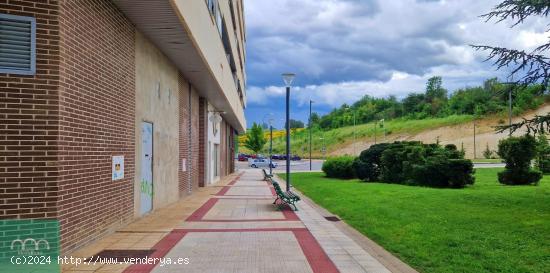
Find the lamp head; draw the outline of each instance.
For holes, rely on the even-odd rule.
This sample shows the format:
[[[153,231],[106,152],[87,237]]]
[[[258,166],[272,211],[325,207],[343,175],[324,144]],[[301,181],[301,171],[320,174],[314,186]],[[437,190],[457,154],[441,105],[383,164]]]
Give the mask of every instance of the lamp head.
[[[293,73],[283,73],[282,76],[286,87],[290,87],[291,86],[296,75]]]

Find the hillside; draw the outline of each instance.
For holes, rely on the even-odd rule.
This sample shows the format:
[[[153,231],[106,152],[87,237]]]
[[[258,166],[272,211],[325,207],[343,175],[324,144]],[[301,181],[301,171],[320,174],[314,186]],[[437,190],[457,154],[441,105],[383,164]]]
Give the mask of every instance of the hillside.
[[[394,141],[415,140],[431,143],[438,141],[442,144],[455,144],[459,149],[463,145],[467,158],[473,158],[473,115],[454,115],[449,117],[439,118],[429,118],[417,120],[409,119],[396,119],[385,122],[386,132],[386,142]],[[312,154],[314,158],[347,154],[357,154],[374,144],[374,123],[364,124],[333,129],[325,131],[315,130],[312,135]],[[495,150],[500,139],[505,138],[507,134],[496,134],[493,127],[507,122],[507,115],[491,115],[476,121],[476,150],[477,158],[483,158],[482,153],[488,144],[491,150]],[[308,130],[294,132],[291,138],[292,152],[304,157],[308,156],[309,136]],[[516,116],[513,120],[516,121],[550,112],[550,104],[547,103],[535,110]],[[274,138],[273,153],[283,153],[285,148],[284,137]],[[384,137],[383,129],[378,126],[376,132],[377,143],[384,142]],[[269,147],[269,142],[265,147],[265,155]],[[326,147],[326,154],[322,153],[322,147]],[[241,145],[240,151],[247,152]],[[525,132],[516,132],[515,135],[519,135]],[[281,131],[276,134],[282,136]]]
[[[463,123],[443,126],[436,128],[429,129],[418,132],[401,132],[387,136],[387,141],[414,140],[430,143],[436,142],[438,138],[442,145],[449,144],[455,144],[459,149],[463,145],[467,158],[473,158],[474,147],[473,128],[473,118],[468,121]],[[490,116],[476,121],[476,158],[483,158],[482,153],[488,145],[491,150],[496,150],[499,140],[507,137],[509,133],[503,133],[497,134],[493,128],[503,120],[508,121],[507,116]],[[536,110],[527,112],[519,116],[513,118],[513,122],[519,121],[523,118],[530,118],[536,115],[542,115],[550,112],[550,104],[546,104]],[[353,154],[353,143],[336,147],[329,153],[332,155]],[[355,143],[357,150],[361,151],[367,148],[374,143],[372,139],[364,138]],[[516,135],[522,135],[527,131],[523,130],[513,134]]]

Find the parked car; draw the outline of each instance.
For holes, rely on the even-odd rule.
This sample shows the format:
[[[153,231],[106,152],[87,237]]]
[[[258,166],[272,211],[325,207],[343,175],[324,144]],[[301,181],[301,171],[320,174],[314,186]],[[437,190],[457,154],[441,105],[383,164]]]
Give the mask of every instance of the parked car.
[[[249,167],[256,168],[260,168],[269,167],[269,163],[271,162],[267,159],[256,159],[250,158],[249,157],[248,162]],[[271,168],[275,168],[279,165],[276,162],[272,162]]]
[[[282,156],[278,154],[274,154],[270,157],[274,160],[281,160],[282,158]]]
[[[301,157],[297,155],[291,155],[290,160],[294,161],[298,161],[301,160]],[[279,158],[277,159],[282,160],[286,160],[286,155],[279,155]]]
[[[246,161],[248,160],[248,156],[245,154],[239,154],[238,157],[238,161]]]

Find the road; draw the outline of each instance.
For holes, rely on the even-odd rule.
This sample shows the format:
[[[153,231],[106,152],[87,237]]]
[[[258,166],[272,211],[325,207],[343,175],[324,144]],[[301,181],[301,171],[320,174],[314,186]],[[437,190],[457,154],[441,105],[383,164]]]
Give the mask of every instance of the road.
[[[291,171],[303,172],[304,171],[309,171],[309,160],[305,160],[297,161],[291,161]],[[502,168],[506,165],[502,163],[474,163],[474,168]],[[278,164],[278,167],[274,169],[274,172],[286,172],[286,161],[276,160],[272,160]],[[312,170],[317,172],[321,171],[322,163],[323,165],[324,160],[320,160],[314,159],[312,162]],[[247,169],[251,169],[246,162],[241,162],[237,161],[237,168],[240,170]]]
[[[291,161],[291,171],[309,171],[309,160],[301,160],[299,161]],[[278,164],[278,167],[274,169],[274,172],[285,172],[286,170],[286,161],[282,160],[272,160]],[[312,170],[315,171],[321,171],[322,163],[323,165],[324,160],[312,160]],[[247,169],[251,169],[248,166],[247,162],[240,162],[238,161],[236,165],[239,170]]]

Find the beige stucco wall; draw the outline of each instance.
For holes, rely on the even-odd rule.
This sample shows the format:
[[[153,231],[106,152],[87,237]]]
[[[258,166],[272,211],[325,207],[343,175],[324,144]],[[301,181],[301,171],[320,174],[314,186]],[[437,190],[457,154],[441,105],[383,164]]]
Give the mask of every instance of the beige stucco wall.
[[[179,164],[178,160],[179,146],[179,103],[178,80],[178,70],[160,51],[141,34],[136,33],[136,72],[136,117],[135,121],[136,145],[136,158],[134,196],[134,214],[139,217],[140,199],[141,155],[142,150],[141,123],[145,121],[153,123],[153,210],[160,208],[178,200],[178,172]],[[160,84],[160,92],[158,87]]]
[[[171,0],[176,12],[180,15],[186,28],[190,30],[190,37],[200,51],[203,59],[216,79],[223,93],[228,102],[243,128],[246,128],[246,122],[244,112],[244,105],[242,105],[235,85],[230,66],[226,56],[222,41],[216,25],[215,20],[210,14],[206,5],[205,1]],[[245,41],[234,35],[231,19],[230,9],[228,1],[219,1],[221,11],[229,31],[229,39],[232,45],[233,56],[238,59],[236,40],[240,40],[241,56],[244,58]],[[245,84],[246,80],[244,67],[240,68],[240,63],[237,59],[237,75],[241,82],[241,86],[246,100]],[[239,32],[241,27],[244,26],[242,23],[241,26],[237,26]]]

